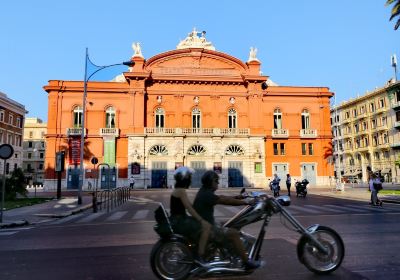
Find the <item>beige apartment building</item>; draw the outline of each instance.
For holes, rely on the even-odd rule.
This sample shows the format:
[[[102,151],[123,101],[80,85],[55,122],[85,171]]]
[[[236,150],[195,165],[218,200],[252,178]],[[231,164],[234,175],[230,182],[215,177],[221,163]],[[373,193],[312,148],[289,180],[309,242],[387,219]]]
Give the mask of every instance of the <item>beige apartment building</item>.
[[[44,174],[45,150],[45,136],[47,132],[47,123],[43,123],[41,119],[37,118],[29,117],[25,121],[24,127],[23,148],[23,170],[25,174],[27,180],[29,184],[39,184],[43,183]]]
[[[331,120],[333,137],[332,144],[333,161],[336,178],[343,178],[348,182],[367,182],[367,166],[370,166],[374,172],[380,172],[386,182],[400,182],[400,170],[396,163],[400,158],[400,83],[392,79],[383,87],[374,89],[374,90],[356,98],[346,101],[336,106],[331,109]]]

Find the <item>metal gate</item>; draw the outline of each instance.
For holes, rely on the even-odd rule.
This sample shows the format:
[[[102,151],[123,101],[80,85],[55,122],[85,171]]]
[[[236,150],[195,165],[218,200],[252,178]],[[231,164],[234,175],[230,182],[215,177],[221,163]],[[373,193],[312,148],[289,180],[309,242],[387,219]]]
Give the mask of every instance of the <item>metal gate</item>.
[[[311,163],[306,163],[308,164],[301,164],[301,173],[302,179],[307,179],[310,183],[310,185],[316,185],[316,171],[315,164]]]
[[[101,183],[101,189],[111,189],[116,188],[117,169],[114,167],[112,167],[109,169],[105,167],[102,167],[101,172],[101,180],[100,185]]]
[[[191,168],[196,172],[192,175],[192,185],[190,186],[198,188],[202,186],[201,179],[201,178],[206,171],[206,166],[204,161],[194,161],[190,162],[190,164]]]
[[[243,166],[243,162],[239,161],[229,161],[228,164],[228,187],[243,187],[243,172],[242,174]]]
[[[79,185],[80,169],[75,166],[74,165],[74,169],[71,165],[68,169],[68,172],[67,189],[78,189]]]
[[[153,163],[152,161],[151,181],[151,188],[158,188],[167,187],[167,162],[161,162],[154,161]]]

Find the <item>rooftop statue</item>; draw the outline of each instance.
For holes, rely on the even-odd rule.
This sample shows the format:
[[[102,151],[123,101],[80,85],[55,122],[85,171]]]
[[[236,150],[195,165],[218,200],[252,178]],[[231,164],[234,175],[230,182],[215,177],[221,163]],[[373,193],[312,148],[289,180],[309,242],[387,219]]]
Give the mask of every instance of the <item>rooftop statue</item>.
[[[135,43],[134,44],[133,42],[132,47],[134,51],[134,53],[133,57],[138,57],[136,56],[143,57],[141,50],[141,47],[139,42]]]
[[[198,32],[195,27],[192,32],[188,33],[188,36],[177,45],[177,49],[194,48],[202,48],[211,50],[215,50],[215,48],[212,44],[212,43],[207,41],[205,37],[206,32],[205,31],[201,32]],[[199,34],[201,34],[200,36],[199,38]]]
[[[253,61],[259,61],[256,56],[257,54],[257,50],[258,52],[257,48],[250,47],[250,50],[248,62]]]

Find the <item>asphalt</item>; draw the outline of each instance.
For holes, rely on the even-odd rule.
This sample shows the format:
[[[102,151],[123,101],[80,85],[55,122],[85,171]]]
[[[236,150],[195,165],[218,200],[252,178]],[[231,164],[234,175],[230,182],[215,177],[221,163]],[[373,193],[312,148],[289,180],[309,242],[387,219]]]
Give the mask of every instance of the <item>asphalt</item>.
[[[37,192],[36,197],[49,197],[48,201],[43,203],[30,206],[21,207],[3,211],[3,221],[0,225],[0,228],[6,228],[31,225],[39,224],[77,214],[78,213],[92,209],[92,193],[86,192],[82,192],[82,203],[78,205],[77,192],[71,192],[65,193],[61,199],[56,199],[56,193],[52,192]],[[320,187],[308,187],[308,194],[354,200],[370,202],[370,193],[366,185],[351,184],[347,184],[342,191],[330,186]],[[400,195],[388,195],[379,195],[381,200],[386,203],[400,203]],[[384,190],[400,190],[400,184],[384,184]],[[151,192],[164,191],[159,189],[150,189],[144,190],[140,189],[133,191],[133,197],[136,191],[145,192]],[[237,189],[227,190],[237,192]],[[285,195],[285,189],[281,194]],[[255,190],[260,190],[260,188],[255,188]],[[30,197],[34,196],[31,192]]]

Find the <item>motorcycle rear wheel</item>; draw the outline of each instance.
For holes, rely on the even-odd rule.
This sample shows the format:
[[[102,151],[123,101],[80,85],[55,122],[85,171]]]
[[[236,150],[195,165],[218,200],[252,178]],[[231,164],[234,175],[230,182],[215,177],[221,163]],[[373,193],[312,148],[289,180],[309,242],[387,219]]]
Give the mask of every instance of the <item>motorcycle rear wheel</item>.
[[[298,257],[301,263],[302,263],[311,271],[317,274],[328,274],[332,272],[338,268],[341,264],[343,260],[345,252],[344,244],[339,234],[331,228],[323,226],[319,226],[317,230],[312,233],[313,237],[317,239],[328,251],[328,253],[324,253],[319,251],[309,238],[305,234],[301,237],[298,243],[297,248]]]
[[[190,271],[193,265],[193,257],[191,251],[186,244],[182,242],[169,240],[170,241],[159,240],[154,246],[151,253],[150,259],[151,267],[153,272],[159,279],[166,280],[182,280],[187,278]]]

